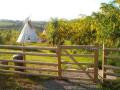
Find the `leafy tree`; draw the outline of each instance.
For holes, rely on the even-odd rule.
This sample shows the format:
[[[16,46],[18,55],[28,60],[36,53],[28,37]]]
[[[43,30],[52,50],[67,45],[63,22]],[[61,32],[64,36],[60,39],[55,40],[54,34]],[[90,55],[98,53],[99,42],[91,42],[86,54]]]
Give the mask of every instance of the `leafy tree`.
[[[95,28],[97,32],[97,42],[103,43],[103,42],[107,44],[108,46],[112,46],[118,41],[115,41],[119,38],[120,26],[120,18],[119,20],[120,10],[119,8],[115,3],[111,2],[113,3],[105,4],[107,3],[102,3],[101,6],[101,8],[99,12],[98,13],[94,13],[93,16],[95,20]],[[115,46],[119,46],[118,44]]]
[[[57,19],[51,19],[51,20],[48,24],[47,29],[48,39],[50,44],[54,45],[58,45],[61,44],[63,39],[61,35],[63,35],[59,32],[61,32],[60,27],[60,21]]]
[[[91,16],[87,16],[77,19],[72,20],[52,19],[49,23],[47,27],[48,39],[53,45],[60,44],[65,40],[68,40],[72,42],[72,44],[92,44],[99,43],[101,46],[104,42],[107,46],[114,46],[119,47],[120,45],[120,8],[119,4],[118,0],[117,1],[118,3],[117,4],[115,1],[108,3],[102,3],[100,9],[100,11],[96,12],[94,12]]]

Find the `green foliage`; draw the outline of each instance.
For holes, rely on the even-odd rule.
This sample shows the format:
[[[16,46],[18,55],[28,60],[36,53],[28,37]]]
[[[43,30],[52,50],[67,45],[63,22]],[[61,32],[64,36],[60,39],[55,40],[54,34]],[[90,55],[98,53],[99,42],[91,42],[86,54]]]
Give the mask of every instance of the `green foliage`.
[[[108,46],[113,46],[115,44],[116,44],[115,46],[119,46],[119,43],[116,41],[118,41],[120,36],[119,37],[120,27],[120,21],[119,17],[120,11],[119,7],[114,3],[112,2],[113,3],[105,4],[107,3],[102,3],[101,6],[100,11],[98,13],[94,13],[93,15],[95,22],[95,28],[97,32],[97,42],[103,43],[103,42]]]
[[[48,23],[47,30],[47,38],[49,39],[49,43],[51,43],[53,45],[58,45],[62,44],[62,43],[64,40],[64,36],[62,36],[63,33],[62,32],[63,28],[62,30],[60,26],[61,25],[61,21],[60,21],[57,19],[53,19]]]
[[[101,90],[119,90],[120,88],[120,79],[116,79],[118,80],[108,81],[104,81],[101,85]]]
[[[73,44],[93,44],[96,38],[95,32],[96,34],[96,32],[92,27],[93,20],[92,17],[88,16],[86,17],[81,19],[76,21],[76,20],[73,21],[71,25],[73,30],[71,31],[72,37],[70,39]]]
[[[15,30],[0,30],[0,44],[16,44],[17,37],[19,36],[19,32]]]
[[[101,6],[100,11],[97,12],[92,14],[91,16],[87,16],[77,19],[72,20],[56,19],[52,19],[49,23],[46,29],[47,29],[48,40],[54,44],[60,44],[62,41],[67,40],[71,41],[72,44],[93,44],[98,43],[99,45],[103,45],[101,44],[105,43],[105,45],[111,47],[109,46],[119,47],[120,45],[120,10],[119,5],[115,2],[112,2],[108,3],[102,3]]]

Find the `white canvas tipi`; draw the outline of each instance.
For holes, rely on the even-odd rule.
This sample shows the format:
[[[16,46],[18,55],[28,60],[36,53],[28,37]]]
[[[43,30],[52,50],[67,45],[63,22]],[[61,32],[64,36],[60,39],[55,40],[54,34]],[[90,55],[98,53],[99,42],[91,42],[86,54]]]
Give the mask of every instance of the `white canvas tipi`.
[[[27,20],[25,20],[25,24],[17,40],[17,42],[23,43],[28,42],[38,42],[38,38],[36,33],[35,30],[31,24],[31,22],[27,17]]]

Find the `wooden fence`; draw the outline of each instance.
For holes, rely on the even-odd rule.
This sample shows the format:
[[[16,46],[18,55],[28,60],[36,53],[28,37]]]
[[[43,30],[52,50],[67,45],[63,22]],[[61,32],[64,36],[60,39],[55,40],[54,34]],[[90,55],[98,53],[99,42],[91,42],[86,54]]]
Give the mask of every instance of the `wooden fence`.
[[[65,78],[70,79],[68,78],[73,79],[81,79],[83,78],[69,77],[68,76],[66,77],[61,74],[65,71],[66,72],[75,72],[84,73],[89,76],[90,79],[89,80],[91,80],[95,82],[98,80],[98,47],[93,45],[80,45],[68,46],[62,45],[55,47],[44,47],[28,46],[21,46],[5,45],[0,45],[0,49],[19,49],[23,50],[21,49],[30,50],[28,49],[33,50],[31,49],[38,50],[50,50],[57,51],[54,53],[43,53],[33,52],[29,52],[25,51],[27,52],[15,51],[2,51],[4,50],[0,51],[1,56],[2,55],[9,54],[17,54],[28,55],[43,56],[43,60],[44,58],[44,57],[48,56],[49,57],[55,57],[57,59],[57,63],[43,62],[37,61],[31,60],[33,61],[27,60],[6,60],[4,59],[0,60],[1,64],[0,65],[1,68],[7,68],[22,69],[36,71],[41,71],[45,72],[43,71],[50,72],[57,72],[57,75],[49,75],[43,74],[43,75],[39,73],[33,73],[25,71],[25,72],[18,71],[14,70],[6,69],[0,69],[0,72],[13,73],[29,75],[33,75],[44,76],[56,77],[60,79],[64,79]],[[4,64],[9,62],[18,63],[32,64],[37,65],[43,65],[52,66],[57,67],[53,69],[47,68],[36,68],[24,66],[15,66],[13,63],[12,65],[6,64]],[[94,52],[91,54],[75,54],[71,53],[68,51],[66,50],[71,50],[74,49],[82,49]],[[86,57],[93,58],[94,63],[83,62],[85,63],[79,62],[73,57]],[[67,70],[62,68],[62,65],[66,65],[64,64],[75,65],[76,65],[80,67],[80,70],[76,70],[68,69]],[[89,65],[93,66],[93,71],[86,71],[86,69],[82,66],[85,65]],[[61,57],[63,57],[66,56],[70,58],[73,62],[66,62],[62,61]],[[94,74],[93,75],[93,77],[92,77],[90,73]],[[88,80],[89,79],[84,78],[84,80]]]
[[[103,55],[102,64],[103,76],[103,80],[107,80],[106,79],[109,80],[110,80],[110,77],[109,79],[107,77],[107,75],[111,76],[120,77],[120,74],[117,74],[113,72],[119,70],[120,70],[120,67],[112,65],[110,65],[108,64],[109,60],[113,60],[111,61],[115,60],[114,61],[119,61],[120,59],[120,58],[117,54],[117,56],[108,54],[111,52],[117,53],[115,52],[120,52],[120,48],[105,48],[104,44],[103,47]],[[108,72],[107,70],[112,70],[112,72]],[[111,81],[112,79],[111,77],[111,79]],[[118,63],[119,63],[120,62],[118,62]]]

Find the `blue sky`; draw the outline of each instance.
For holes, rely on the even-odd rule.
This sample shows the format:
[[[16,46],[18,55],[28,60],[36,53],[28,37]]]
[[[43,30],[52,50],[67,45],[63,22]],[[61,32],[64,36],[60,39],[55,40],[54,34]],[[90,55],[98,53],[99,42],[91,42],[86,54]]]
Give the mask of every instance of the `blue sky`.
[[[20,20],[24,20],[26,17],[31,16],[31,19],[34,20],[49,20],[51,18],[62,18],[71,19],[81,17],[78,15],[82,14],[89,15],[94,11],[98,11],[100,6],[101,1],[102,2],[106,2],[106,3],[112,0],[0,0],[0,19],[5,19]]]

